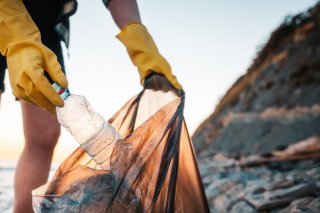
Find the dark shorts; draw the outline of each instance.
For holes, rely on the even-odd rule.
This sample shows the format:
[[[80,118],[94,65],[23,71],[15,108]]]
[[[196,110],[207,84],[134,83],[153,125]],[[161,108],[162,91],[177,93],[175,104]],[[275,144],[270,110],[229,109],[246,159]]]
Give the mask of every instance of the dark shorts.
[[[41,33],[41,39],[43,44],[44,44],[55,53],[61,66],[64,73],[65,73],[64,61],[63,56],[61,44],[61,40],[58,35],[54,28],[55,26],[55,22],[60,12],[63,5],[64,0],[46,0],[48,1],[42,0],[24,0],[24,3],[31,16],[38,27]],[[7,67],[6,58],[0,54],[0,94],[5,90],[4,79],[5,75],[5,71]],[[53,82],[52,80],[46,71],[45,73],[46,76],[52,85]]]

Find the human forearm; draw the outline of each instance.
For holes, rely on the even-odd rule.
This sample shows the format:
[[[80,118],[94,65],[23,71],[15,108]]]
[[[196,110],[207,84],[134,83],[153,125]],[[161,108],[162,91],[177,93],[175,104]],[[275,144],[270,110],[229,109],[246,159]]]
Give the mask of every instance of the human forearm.
[[[122,29],[127,23],[132,22],[137,22],[141,23],[141,20],[138,7],[136,0],[111,0],[109,4],[108,3],[108,8],[112,16],[114,21],[119,28],[120,29]]]
[[[136,0],[111,0],[108,5],[108,8],[110,11],[115,23],[122,31],[116,36],[125,46],[130,57],[134,65],[137,66],[140,76],[140,81],[143,86],[145,78],[153,72],[155,72],[164,75],[176,89],[182,89],[182,87],[175,77],[172,73],[170,65],[164,57],[160,53],[153,39],[144,25],[142,25]]]

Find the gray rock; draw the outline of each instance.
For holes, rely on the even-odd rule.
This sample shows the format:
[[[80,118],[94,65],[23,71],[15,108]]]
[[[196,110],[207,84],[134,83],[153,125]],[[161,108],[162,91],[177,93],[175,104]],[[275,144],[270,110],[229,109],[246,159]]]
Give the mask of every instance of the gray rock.
[[[313,182],[309,183],[302,183],[298,185],[290,187],[291,188],[280,189],[274,190],[276,191],[266,192],[265,194],[266,198],[272,200],[279,199],[283,199],[285,198],[293,200],[315,194],[317,190],[317,187],[315,183]]]
[[[319,213],[320,211],[320,198],[310,197],[306,197],[297,200],[293,202],[286,208],[285,208],[278,213],[294,213],[292,212],[299,213]]]
[[[255,213],[258,211],[246,202],[242,201],[241,201],[239,202],[238,202],[234,205],[233,206],[230,212],[231,213]]]

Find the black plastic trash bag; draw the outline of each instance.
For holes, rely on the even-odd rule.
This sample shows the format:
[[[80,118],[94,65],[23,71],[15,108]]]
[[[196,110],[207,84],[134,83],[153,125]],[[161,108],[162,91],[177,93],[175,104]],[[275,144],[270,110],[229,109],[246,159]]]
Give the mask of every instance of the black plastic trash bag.
[[[53,180],[33,191],[33,208],[37,212],[146,212],[209,212],[208,206],[198,169],[193,148],[183,116],[184,102],[184,92],[174,90],[163,76],[152,74],[145,82],[145,86],[142,92],[130,100],[108,121],[124,138],[117,141],[112,150],[107,150],[102,141],[88,148],[85,144],[81,146],[62,163],[56,172]]]

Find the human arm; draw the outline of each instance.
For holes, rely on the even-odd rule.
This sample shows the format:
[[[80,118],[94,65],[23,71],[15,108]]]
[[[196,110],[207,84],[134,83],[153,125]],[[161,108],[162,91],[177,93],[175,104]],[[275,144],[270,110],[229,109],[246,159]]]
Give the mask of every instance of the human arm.
[[[2,55],[6,56],[9,73],[9,78],[13,93],[17,98],[22,99],[30,103],[35,104],[51,112],[55,112],[55,106],[62,107],[64,103],[60,96],[57,94],[44,75],[44,69],[48,72],[52,79],[58,83],[64,88],[66,88],[68,84],[55,55],[49,48],[42,44],[39,30],[28,13],[22,1],[23,0],[0,0],[0,51]]]
[[[134,22],[141,23],[141,20],[139,11],[138,6],[136,0],[111,0],[110,2],[109,0],[108,8],[111,14],[114,21],[120,30],[124,28],[127,23]]]
[[[137,66],[140,76],[141,84],[143,84],[145,79],[150,73],[155,72],[164,75],[169,81],[176,89],[180,90],[183,88],[172,73],[170,65],[164,57],[160,53],[153,39],[147,29],[144,25],[142,25],[138,7],[136,0],[111,0],[108,5],[108,9],[109,9],[114,21],[121,30],[117,37],[124,45],[127,49],[129,55],[134,65]]]

